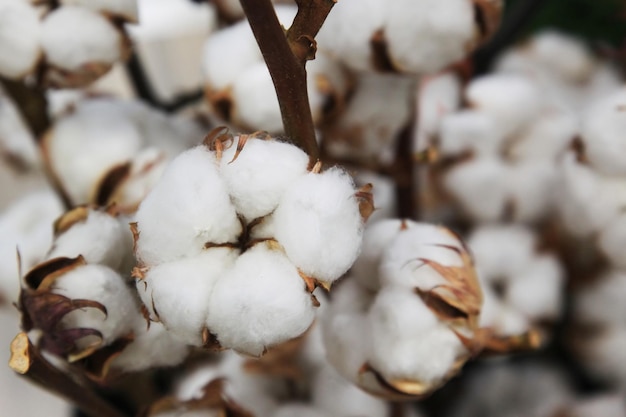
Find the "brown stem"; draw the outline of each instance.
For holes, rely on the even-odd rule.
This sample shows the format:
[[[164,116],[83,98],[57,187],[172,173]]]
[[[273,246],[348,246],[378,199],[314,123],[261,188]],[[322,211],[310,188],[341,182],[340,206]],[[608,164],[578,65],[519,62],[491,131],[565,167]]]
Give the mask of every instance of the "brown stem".
[[[415,159],[413,153],[413,146],[414,136],[417,120],[417,112],[415,106],[411,106],[415,109],[412,111],[413,117],[411,123],[402,130],[399,136],[397,144],[394,165],[396,172],[395,178],[396,188],[397,215],[401,218],[420,219],[418,181],[416,180],[415,163]]]
[[[15,104],[19,112],[30,129],[37,141],[41,139],[43,133],[47,130],[51,123],[47,110],[47,101],[44,91],[37,87],[30,87],[20,81],[10,80],[0,77],[0,83],[5,92],[9,95]]]
[[[285,132],[289,140],[303,149],[309,155],[311,167],[318,160],[319,154],[308,98],[305,63],[307,59],[312,59],[315,54],[315,43],[314,38],[334,3],[332,0],[297,0],[298,12],[291,29],[285,33],[276,16],[271,0],[240,0],[265,61],[275,87],[280,107]]]
[[[125,413],[121,412],[90,389],[86,383],[80,383],[69,375],[56,368],[43,357],[32,344],[25,333],[21,332],[14,339],[11,344],[11,358],[8,364],[13,370],[38,385],[72,402],[90,417],[128,417]]]

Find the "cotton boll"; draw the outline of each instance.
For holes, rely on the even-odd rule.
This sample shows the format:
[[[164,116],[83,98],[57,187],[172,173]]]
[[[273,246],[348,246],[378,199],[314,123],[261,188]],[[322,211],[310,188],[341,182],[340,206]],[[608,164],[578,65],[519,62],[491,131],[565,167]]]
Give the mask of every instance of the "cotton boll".
[[[412,0],[394,0],[387,3],[388,14],[384,32],[390,57],[395,67],[401,71],[415,73],[430,73],[438,71],[447,66],[462,59],[468,52],[468,48],[474,37],[474,13],[471,2],[464,0],[422,0],[417,4]],[[431,39],[433,42],[420,42],[421,39]]]
[[[564,152],[567,147],[578,132],[578,121],[574,114],[568,111],[555,110],[542,114],[537,118],[518,136],[514,140],[507,153],[513,160],[528,159],[533,159],[552,160]]]
[[[497,158],[489,157],[479,157],[455,166],[445,175],[444,186],[459,202],[464,211],[472,218],[480,222],[494,221],[502,217],[507,201],[507,166]]]
[[[475,262],[481,273],[481,277],[498,277],[514,275],[520,272],[531,262],[537,242],[536,238],[532,231],[526,227],[519,225],[500,226],[496,225],[488,225],[475,229],[472,233],[467,242],[474,256]]]
[[[404,227],[411,227],[415,225],[415,222],[396,219],[387,219],[371,225],[367,226],[364,233],[363,242],[361,253],[354,264],[352,269],[351,274],[358,283],[371,290],[376,291],[380,288],[380,283],[378,266],[384,253]]]
[[[11,79],[21,78],[32,72],[41,55],[41,33],[39,17],[36,8],[27,2],[19,0],[4,0],[0,5],[0,74]]]
[[[543,319],[555,320],[561,315],[564,293],[564,271],[557,259],[549,255],[544,255],[535,258],[526,268],[511,280],[507,298],[509,303],[526,316],[535,321]]]
[[[562,78],[572,83],[579,83],[587,81],[591,75],[596,64],[594,57],[580,39],[577,39],[565,34],[553,31],[546,31],[534,36],[531,46],[532,51],[538,62],[555,75]]]
[[[83,299],[95,301],[103,305],[107,311],[106,315],[100,310],[93,308],[71,311],[62,320],[62,325],[67,328],[91,328],[102,332],[103,342],[107,346],[119,337],[127,335],[132,331],[135,320],[139,315],[138,307],[134,297],[123,278],[115,271],[105,266],[89,264],[77,267],[59,277],[54,283],[53,292],[72,299]]]
[[[370,364],[388,380],[396,379],[417,381],[427,384],[440,384],[455,366],[456,361],[468,353],[457,336],[444,323],[440,322],[434,314],[415,293],[400,287],[388,288],[381,291],[369,312],[368,317],[372,339],[372,346]]]
[[[342,280],[336,288],[333,288],[332,299],[328,311],[322,311],[321,317],[326,318],[330,318],[336,315],[343,314],[350,314],[354,313],[363,314],[368,310],[375,297],[375,293],[364,287],[356,280],[349,277]]]
[[[382,152],[392,147],[397,138],[400,131],[408,124],[411,113],[411,101],[416,87],[415,80],[409,77],[385,74],[374,74],[366,73],[358,76],[356,88],[348,103],[346,108],[339,116],[336,122],[331,125],[325,133],[325,140],[328,144],[329,150],[333,155],[348,156],[352,158],[373,159],[380,159]],[[380,107],[381,101],[387,104]]]
[[[379,268],[380,278],[383,285],[397,285],[413,289],[418,288],[427,292],[438,285],[446,284],[446,278],[439,272],[425,262],[425,260],[437,263],[442,265],[459,267],[464,264],[461,255],[465,250],[462,244],[453,233],[443,227],[422,223],[400,231],[383,253]]]
[[[13,202],[0,216],[0,261],[0,296],[7,301],[17,301],[20,289],[20,283],[19,268],[17,260],[17,250],[20,254],[22,271],[27,271],[44,259],[46,252],[52,243],[53,237],[52,223],[63,211],[62,205],[55,193],[50,190],[42,190],[27,195]]]
[[[215,156],[205,146],[199,146],[183,153],[171,162],[159,181],[141,204],[136,214],[137,228],[139,235],[136,248],[137,257],[146,265],[153,265],[199,254],[207,243],[217,244],[236,241],[241,229],[241,225],[228,195],[226,187],[219,175]]]
[[[119,16],[129,21],[134,22],[137,20],[137,0],[65,0],[61,0],[62,5],[74,5],[87,8],[94,11],[103,13],[106,15],[110,15]]]
[[[530,160],[509,165],[508,176],[509,199],[512,203],[513,217],[516,221],[527,222],[535,221],[546,217],[549,213],[555,202],[554,197],[554,192],[558,174],[557,169],[553,161],[539,160]]]
[[[229,87],[240,75],[253,65],[257,64],[262,61],[262,56],[254,38],[248,22],[241,22],[216,32],[211,35],[205,44],[203,56],[203,66],[206,82],[211,90],[218,91]]]
[[[574,317],[578,323],[587,324],[622,326],[626,312],[626,305],[622,302],[626,294],[626,274],[618,269],[612,269],[601,274],[590,286],[583,288],[575,294],[573,306]]]
[[[360,250],[362,238],[363,224],[355,194],[353,183],[349,175],[339,168],[333,168],[320,174],[310,173],[298,179],[285,194],[274,214],[275,237],[284,248],[289,259],[305,274],[327,283],[331,283],[345,273],[355,260]]]
[[[115,369],[119,369],[125,372],[135,372],[157,367],[168,367],[177,365],[181,363],[189,353],[188,346],[174,335],[166,330],[162,324],[158,323],[153,323],[147,328],[145,320],[139,319],[134,329],[135,337],[131,344],[126,347],[111,363],[111,367]]]
[[[509,336],[516,336],[524,333],[530,330],[532,325],[529,319],[517,310],[505,303],[499,302],[494,294],[491,299],[486,296],[479,322],[480,327],[492,329],[496,335],[504,337]]]
[[[28,168],[32,168],[40,166],[41,162],[39,152],[33,135],[25,123],[14,103],[0,91],[0,152]]]
[[[72,225],[69,229],[57,236],[51,249],[47,256],[48,259],[59,257],[68,257],[72,258],[82,255],[87,263],[105,265],[119,271],[128,253],[132,252],[132,236],[129,229],[122,224],[113,216],[105,212],[91,209],[85,219]]]
[[[50,81],[54,83],[67,84],[73,86],[92,81],[109,70],[113,63],[123,58],[123,39],[120,31],[103,16],[82,7],[66,6],[53,11],[44,19],[41,30],[42,45],[48,63],[62,71],[81,73],[86,78],[78,77],[80,81],[74,82],[71,77],[63,74],[53,75]]]
[[[43,152],[49,166],[59,180],[74,204],[83,204],[92,200],[96,185],[108,170],[131,159],[141,149],[142,139],[138,130],[124,115],[121,108],[117,107],[114,102],[106,99],[81,102],[75,112],[58,120],[52,129],[44,139]]]
[[[202,346],[202,332],[208,314],[210,297],[216,283],[234,263],[239,252],[229,248],[211,248],[196,256],[181,260],[166,263],[150,268],[143,279],[137,281],[137,290],[143,302],[153,318],[160,320],[169,331],[176,335],[187,344],[198,346]]]
[[[370,43],[374,34],[384,26],[387,15],[387,3],[377,0],[343,0],[336,4],[326,20],[316,38],[319,49],[327,51],[352,69],[358,71],[369,70],[374,67],[373,56]]]
[[[479,155],[483,155],[487,156],[497,154],[505,138],[496,130],[496,122],[491,115],[479,110],[464,110],[447,115],[442,120],[438,136],[439,140],[439,149],[443,155],[450,156],[462,154],[464,152],[471,151]]]
[[[326,364],[319,371],[314,378],[312,393],[312,403],[320,410],[322,410],[332,416],[343,417],[357,416],[361,415],[371,417],[387,417],[389,412],[387,403],[381,399],[371,396],[341,376],[330,366]]]
[[[495,122],[497,131],[503,136],[507,136],[517,132],[540,113],[542,106],[542,97],[539,89],[530,78],[512,74],[494,74],[474,79],[467,87],[465,94],[472,107],[492,115]],[[503,91],[508,92],[503,95]]]
[[[606,175],[625,175],[626,171],[623,162],[626,157],[626,142],[623,138],[623,134],[626,129],[626,89],[623,88],[619,91],[610,95],[593,105],[585,115],[583,120],[581,136],[585,146],[585,154],[593,168]]]
[[[216,284],[210,298],[207,324],[210,332],[216,336],[221,346],[258,357],[267,348],[294,338],[305,332],[311,324],[315,316],[315,312],[310,295],[305,290],[305,286],[296,269],[281,252],[269,248],[264,244],[259,244],[239,257],[231,271],[224,275]]]
[[[278,205],[280,200],[287,189],[300,177],[307,173],[308,157],[302,150],[293,145],[273,140],[265,140],[253,138],[248,138],[241,153],[234,160],[237,149],[236,143],[242,143],[245,137],[239,136],[231,147],[225,151],[220,162],[220,172],[227,186],[238,213],[242,215],[249,221],[270,214]]]

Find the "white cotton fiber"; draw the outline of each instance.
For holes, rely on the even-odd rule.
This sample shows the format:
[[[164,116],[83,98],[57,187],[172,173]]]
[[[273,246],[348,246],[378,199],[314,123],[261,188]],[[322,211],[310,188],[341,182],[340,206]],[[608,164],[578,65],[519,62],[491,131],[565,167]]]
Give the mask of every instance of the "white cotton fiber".
[[[623,134],[626,130],[626,87],[620,90],[607,96],[591,106],[583,118],[581,136],[585,146],[585,153],[592,167],[599,172],[608,175],[626,175],[626,168],[624,162],[626,158],[626,141]]]
[[[149,269],[144,278],[136,283],[138,293],[153,318],[161,321],[167,329],[181,340],[188,344],[198,346],[202,346],[202,331],[208,315],[209,305],[209,299],[216,282],[232,267],[239,252],[229,248],[211,248],[196,256],[181,260],[161,264]]]
[[[468,109],[447,115],[442,119],[439,134],[439,148],[442,154],[448,156],[452,156],[461,154],[470,151],[478,155],[494,155],[500,152],[500,148],[505,138],[496,130],[496,123],[491,115],[482,111]]]
[[[41,33],[39,17],[36,9],[29,2],[21,0],[3,0],[0,4],[0,75],[10,78],[20,78],[29,74],[34,68],[41,55]]]
[[[395,67],[403,72],[418,73],[432,73],[440,70],[449,65],[461,60],[468,52],[472,40],[475,35],[473,6],[468,0],[391,0],[383,3],[387,6],[388,14],[385,29],[385,36],[390,57]]]
[[[75,257],[82,255],[87,263],[106,265],[112,269],[119,270],[128,253],[132,252],[132,236],[128,227],[123,225],[113,216],[103,211],[89,210],[89,214],[85,220],[75,223],[67,230],[57,236],[47,258],[51,259],[57,257]]]
[[[626,257],[624,253],[624,248],[626,248],[626,214],[620,214],[617,218],[605,227],[602,230],[598,238],[598,245],[600,249],[612,264],[621,268],[626,268]]]
[[[380,292],[368,315],[372,345],[370,364],[388,380],[405,379],[427,383],[437,383],[443,380],[453,368],[457,359],[467,352],[458,338],[445,323],[441,322],[416,294],[401,287],[387,288]]]
[[[362,337],[371,334],[366,316],[360,313],[352,313],[350,314],[338,314],[327,317],[322,323],[323,338],[326,351],[326,355],[329,362],[343,377],[355,383],[357,382],[359,373],[362,368],[368,361],[368,355],[372,341],[370,337]]]
[[[172,333],[168,332],[162,324],[158,323],[152,323],[148,326],[143,318],[138,318],[137,322],[134,327],[134,341],[124,349],[121,354],[112,361],[111,367],[127,372],[135,372],[157,367],[168,367],[177,365],[182,362],[189,352],[188,346]]]
[[[103,16],[85,8],[72,6],[64,6],[53,11],[44,19],[41,32],[42,44],[48,62],[57,67],[70,71],[79,70],[89,64],[102,64],[111,65],[122,57],[122,37],[120,32]]]
[[[202,145],[185,152],[172,161],[159,181],[139,207],[136,216],[139,234],[136,251],[139,260],[147,265],[153,265],[199,254],[207,243],[217,244],[236,241],[241,229],[241,224],[230,200],[225,184],[219,176],[215,155]]]
[[[412,288],[419,288],[425,291],[429,290],[436,286],[447,282],[446,278],[424,261],[430,261],[445,266],[459,267],[463,265],[461,255],[464,251],[462,244],[452,233],[445,228],[429,224],[421,223],[400,232],[397,236],[389,245],[383,254],[379,268],[381,281],[384,286],[393,285]]]
[[[41,162],[40,152],[34,137],[12,100],[0,90],[0,151],[11,159],[17,161],[28,168],[32,168],[40,166]]]
[[[481,222],[498,220],[503,214],[507,199],[507,190],[508,186],[506,178],[507,170],[507,165],[498,158],[492,157],[479,157],[455,166],[445,175],[444,186],[459,202],[462,208],[471,219]]]
[[[105,266],[89,264],[77,267],[59,277],[54,283],[52,292],[60,294],[71,299],[83,299],[95,301],[100,303],[107,309],[107,315],[95,308],[88,308],[72,311],[63,318],[62,325],[67,328],[90,328],[98,330],[102,333],[104,344],[110,344],[119,337],[127,335],[132,331],[135,320],[140,315],[137,303],[126,282],[117,272]]]
[[[361,246],[363,225],[352,180],[349,175],[339,168],[333,168],[320,174],[310,173],[296,181],[285,194],[274,214],[275,237],[284,248],[288,257],[301,271],[310,276],[329,283],[337,279],[348,270],[358,255]]]
[[[233,145],[224,152],[220,165],[220,173],[228,188],[229,193],[238,212],[248,221],[270,214],[278,205],[280,200],[287,189],[299,178],[307,173],[308,157],[301,149],[291,144],[284,143],[274,140],[267,140],[248,138],[243,149],[234,160],[238,143],[244,139],[240,136],[235,138]]]
[[[384,252],[390,245],[393,240],[400,234],[403,227],[412,227],[416,223],[409,220],[387,219],[366,227],[364,232],[362,249],[360,254],[353,266],[351,273],[355,280],[365,287],[376,292],[380,287],[379,270],[379,265]]]
[[[215,335],[222,346],[243,353],[256,356],[261,355],[265,349],[299,336],[307,330],[315,317],[315,313],[310,294],[306,292],[304,283],[296,269],[280,251],[271,249],[264,244],[258,244],[238,258],[233,268],[216,283],[210,298],[207,324],[210,332]]]

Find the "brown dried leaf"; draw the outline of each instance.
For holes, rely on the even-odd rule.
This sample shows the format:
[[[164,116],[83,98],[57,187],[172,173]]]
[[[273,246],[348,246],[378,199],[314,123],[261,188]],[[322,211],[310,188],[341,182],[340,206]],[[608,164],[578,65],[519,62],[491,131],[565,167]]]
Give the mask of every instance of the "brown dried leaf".
[[[29,288],[40,290],[47,290],[59,277],[75,268],[87,264],[82,255],[75,258],[60,257],[51,259],[39,264],[29,271],[24,278],[24,281]]]
[[[357,199],[359,206],[359,211],[364,223],[366,222],[373,213],[375,211],[373,194],[372,193],[373,186],[370,182],[358,189],[355,195]]]
[[[92,209],[93,208],[87,205],[83,205],[74,208],[66,212],[54,222],[53,227],[54,233],[55,238],[72,227],[74,225],[86,221],[89,214]]]

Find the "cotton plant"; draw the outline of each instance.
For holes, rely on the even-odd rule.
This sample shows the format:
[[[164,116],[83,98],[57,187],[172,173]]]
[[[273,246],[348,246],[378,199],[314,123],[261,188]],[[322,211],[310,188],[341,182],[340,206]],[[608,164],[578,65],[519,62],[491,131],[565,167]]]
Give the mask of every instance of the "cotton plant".
[[[218,31],[209,36],[205,44],[203,54],[203,66],[206,97],[214,113],[222,120],[237,128],[250,131],[263,130],[275,134],[282,133],[283,129],[279,103],[275,93],[271,78],[248,22],[241,21]],[[341,66],[319,50],[315,59],[307,65],[307,87],[309,101],[314,122],[320,124],[324,117],[324,108],[329,101],[339,101],[345,93],[348,82]],[[282,25],[288,28],[297,12],[297,7],[290,5],[277,5],[275,10]],[[229,56],[228,60],[224,61],[224,56]]]
[[[18,0],[6,0],[1,3],[3,20],[0,36],[0,74],[11,79],[21,79],[33,74],[39,66],[43,69],[41,79],[44,84],[59,87],[79,87],[89,84],[110,70],[114,63],[125,59],[129,52],[129,43],[123,27],[114,23],[114,18],[130,21],[136,20],[136,4],[133,0],[109,3],[105,2],[94,3],[77,1],[60,2],[57,8],[46,4],[39,7],[31,3]]]
[[[309,328],[314,319],[317,300],[311,293],[317,285],[327,288],[347,271],[358,254],[363,230],[362,208],[371,204],[366,191],[358,192],[348,174],[337,167],[320,172],[319,163],[310,168],[308,156],[297,147],[263,135],[231,135],[217,128],[203,144],[183,153],[173,160],[137,211],[133,228],[136,238],[136,254],[139,264],[134,273],[138,291],[153,320],[159,321],[188,344],[229,348],[258,357],[269,347],[299,336]]]

